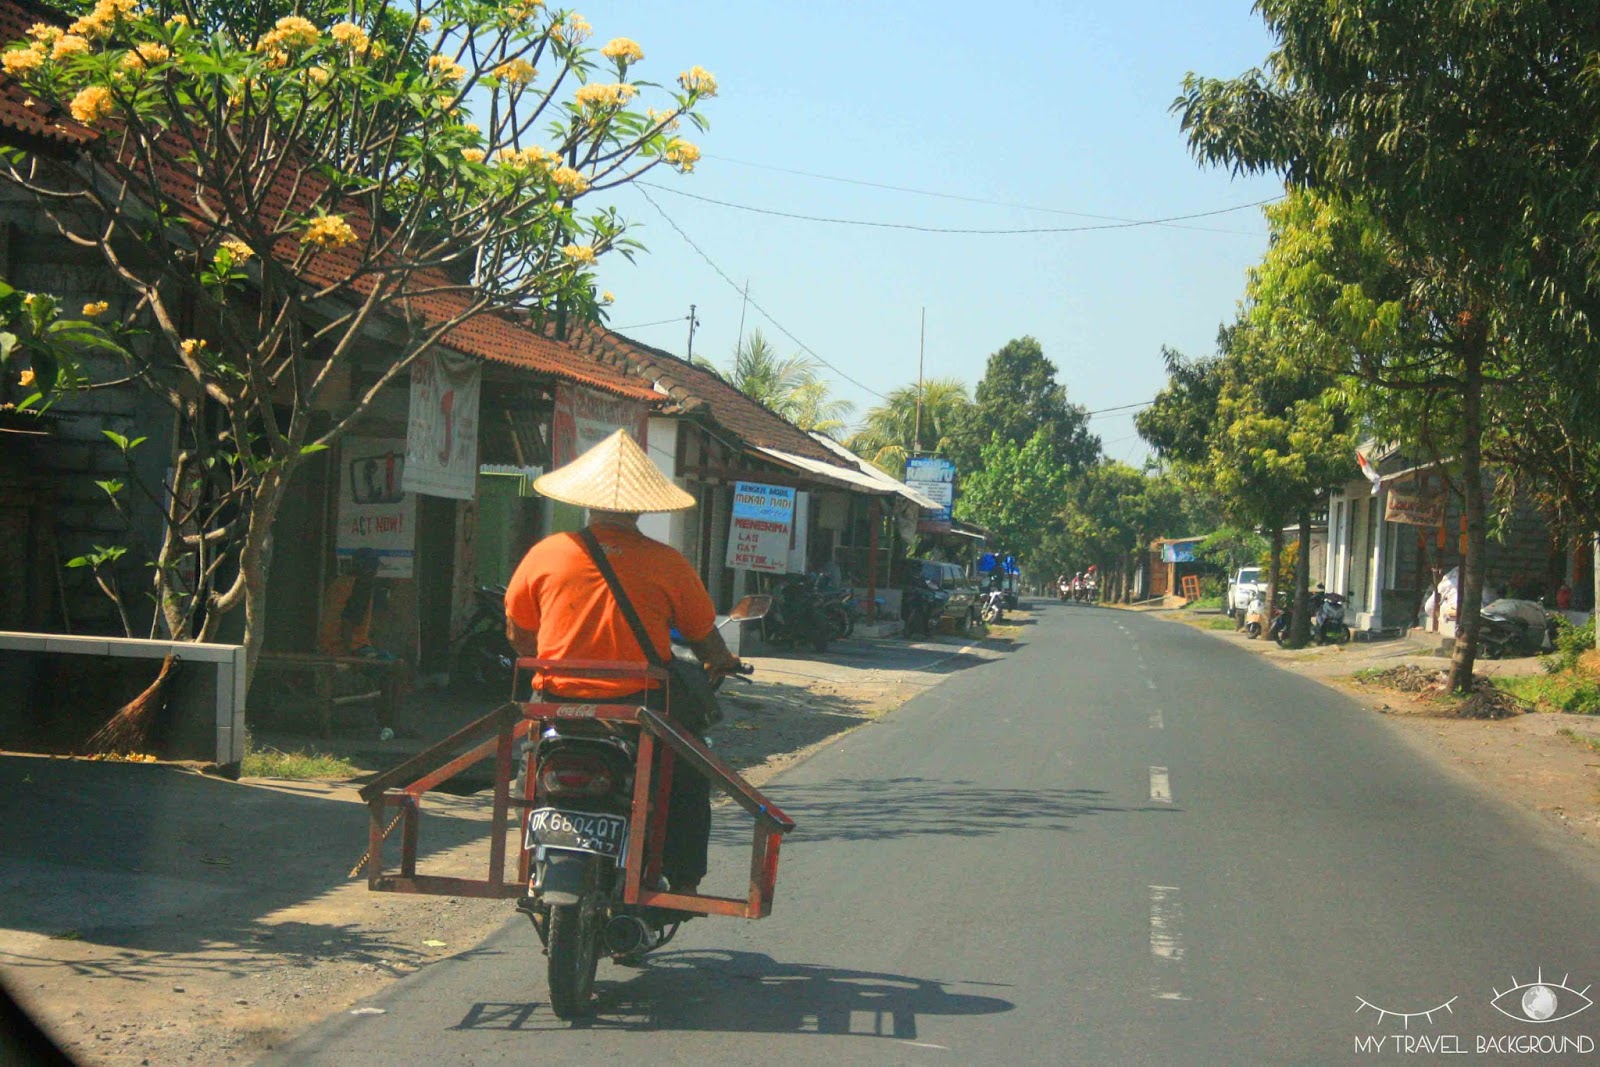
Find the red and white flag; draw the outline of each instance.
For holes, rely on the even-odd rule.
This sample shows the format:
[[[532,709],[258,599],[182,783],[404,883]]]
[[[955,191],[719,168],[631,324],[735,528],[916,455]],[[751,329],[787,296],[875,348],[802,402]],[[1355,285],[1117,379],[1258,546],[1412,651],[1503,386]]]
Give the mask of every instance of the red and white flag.
[[[1376,496],[1381,489],[1382,479],[1375,466],[1358,449],[1356,456],[1358,464],[1363,474],[1372,483],[1371,494]]]

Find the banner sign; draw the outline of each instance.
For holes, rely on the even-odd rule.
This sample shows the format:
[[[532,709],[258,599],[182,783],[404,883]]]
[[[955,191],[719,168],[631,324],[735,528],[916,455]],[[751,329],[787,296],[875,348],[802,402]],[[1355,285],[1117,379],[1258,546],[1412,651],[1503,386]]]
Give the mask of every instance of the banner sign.
[[[729,568],[775,573],[787,573],[789,550],[794,517],[795,489],[738,481],[735,485],[726,563]]]
[[[419,358],[411,366],[409,415],[402,489],[407,491],[455,499],[472,499],[476,494],[479,412],[482,372],[482,363],[468,357],[448,356],[436,351]]]
[[[1445,512],[1445,499],[1442,494],[1434,493],[1425,494],[1414,490],[1403,490],[1390,486],[1385,505],[1385,521],[1428,527],[1438,527],[1443,523]]]
[[[416,495],[404,491],[405,442],[397,439],[345,437],[341,444],[340,483],[336,553],[341,560],[350,558],[361,548],[373,549],[379,554],[381,578],[412,578],[415,549]]]
[[[625,429],[642,448],[647,448],[648,408],[644,403],[611,396],[582,388],[558,383],[552,422],[552,467],[558,467],[570,462],[619,429]]]
[[[939,510],[925,513],[918,519],[919,532],[947,532],[951,529],[955,465],[951,460],[929,457],[907,459],[904,480],[906,484],[939,504]]]
[[[1162,561],[1169,563],[1180,563],[1195,562],[1195,553],[1199,542],[1190,541],[1188,542],[1167,542],[1162,545]]]

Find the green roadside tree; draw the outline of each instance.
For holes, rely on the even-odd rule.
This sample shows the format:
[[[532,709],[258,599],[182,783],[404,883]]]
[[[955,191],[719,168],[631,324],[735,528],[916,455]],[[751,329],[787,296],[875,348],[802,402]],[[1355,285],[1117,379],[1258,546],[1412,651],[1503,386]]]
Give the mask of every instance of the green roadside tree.
[[[956,517],[974,522],[993,532],[1006,552],[1025,560],[1035,555],[1052,518],[1059,509],[1068,480],[1068,472],[1059,462],[1048,432],[1040,428],[1022,445],[996,435],[981,451],[979,461],[962,480],[962,490],[956,501]]]
[[[980,464],[983,451],[996,436],[1021,446],[1042,432],[1055,461],[1074,475],[1096,461],[1100,453],[1100,440],[1089,432],[1087,415],[1081,407],[1068,404],[1065,387],[1056,381],[1057,367],[1045,357],[1040,343],[1030,336],[1012,340],[989,357],[984,376],[975,389],[973,403],[953,430],[949,453],[956,464],[958,480]]]
[[[487,6],[471,0],[360,1],[330,9],[225,24],[184,0],[99,0],[68,27],[39,23],[0,56],[7,79],[94,135],[74,160],[4,152],[0,180],[34,200],[68,240],[100,252],[107,271],[127,292],[124,322],[144,332],[120,370],[170,406],[177,429],[169,482],[151,495],[165,502],[167,536],[150,569],[161,628],[174,639],[212,639],[222,619],[241,608],[251,666],[261,640],[273,524],[294,475],[309,454],[336,442],[419,357],[479,315],[511,311],[541,322],[599,314],[592,265],[603,255],[637,249],[615,211],[585,205],[657,165],[693,170],[700,150],[676,132],[716,90],[715,78],[697,66],[682,72],[669,92],[637,79],[643,49],[625,37],[592,49],[588,21],[530,0]],[[389,354],[377,373],[353,375],[358,351],[376,330]],[[639,106],[654,93],[661,110]]]
[[[1453,381],[1459,405],[1455,450],[1468,529],[1459,633],[1449,684],[1458,692],[1470,687],[1477,642],[1487,520],[1482,468],[1486,390],[1517,377],[1517,339],[1562,337],[1583,351],[1573,361],[1592,376],[1599,367],[1590,333],[1597,306],[1597,214],[1591,191],[1600,185],[1600,159],[1593,151],[1593,131],[1600,127],[1600,86],[1592,76],[1592,58],[1600,49],[1600,28],[1589,6],[1578,2],[1480,4],[1463,0],[1426,0],[1374,10],[1358,0],[1262,0],[1258,8],[1277,42],[1263,69],[1227,81],[1190,75],[1174,107],[1198,159],[1242,171],[1282,173],[1292,187],[1319,193],[1343,211],[1363,211],[1373,224],[1359,230],[1384,247],[1414,293],[1390,309],[1430,317],[1433,342],[1415,376],[1390,361],[1382,377],[1392,381],[1422,376]]]

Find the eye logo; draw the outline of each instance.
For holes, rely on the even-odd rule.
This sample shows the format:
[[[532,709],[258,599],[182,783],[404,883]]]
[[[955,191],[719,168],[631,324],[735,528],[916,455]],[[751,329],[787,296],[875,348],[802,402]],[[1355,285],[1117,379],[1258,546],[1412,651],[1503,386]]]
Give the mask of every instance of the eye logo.
[[[1542,978],[1542,967],[1535,982],[1519,984],[1513,975],[1513,985],[1505,991],[1496,990],[1490,1005],[1503,1014],[1516,1020],[1543,1023],[1560,1021],[1581,1013],[1594,1003],[1586,994],[1591,986],[1578,991],[1567,986],[1568,976],[1564,976],[1560,983],[1548,983]]]
[[[1408,1030],[1411,1019],[1424,1018],[1432,1025],[1434,1015],[1441,1012],[1453,1014],[1452,1006],[1457,997],[1453,997],[1436,1007],[1422,1011],[1407,1012],[1384,1009],[1358,996],[1357,1014],[1364,1010],[1370,1009],[1377,1014],[1377,1025],[1382,1026],[1385,1018],[1393,1018],[1399,1020],[1404,1028]]]

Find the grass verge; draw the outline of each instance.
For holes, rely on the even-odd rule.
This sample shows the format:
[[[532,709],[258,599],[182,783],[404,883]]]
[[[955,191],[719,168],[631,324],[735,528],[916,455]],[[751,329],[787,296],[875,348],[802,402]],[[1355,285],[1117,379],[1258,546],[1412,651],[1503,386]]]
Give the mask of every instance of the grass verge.
[[[240,774],[244,777],[266,777],[301,780],[350,778],[361,772],[346,759],[322,753],[298,751],[287,753],[272,748],[258,749],[251,748],[243,758]]]
[[[1514,676],[1493,676],[1494,684],[1522,701],[1543,710],[1561,711],[1582,714],[1600,714],[1600,681],[1588,674],[1568,671],[1553,674]]]
[[[1587,748],[1596,753],[1600,753],[1600,738],[1592,735],[1580,733],[1569,728],[1559,728],[1557,733]]]

